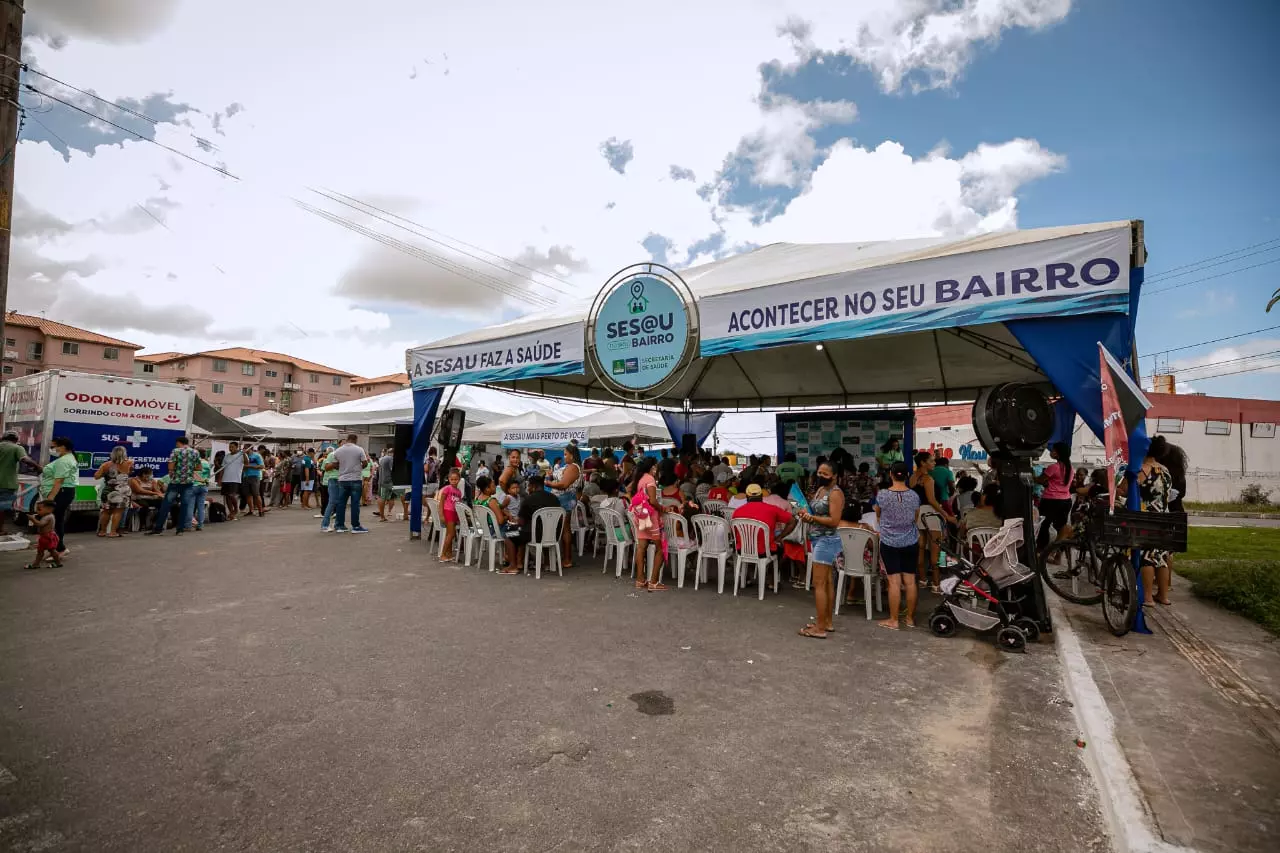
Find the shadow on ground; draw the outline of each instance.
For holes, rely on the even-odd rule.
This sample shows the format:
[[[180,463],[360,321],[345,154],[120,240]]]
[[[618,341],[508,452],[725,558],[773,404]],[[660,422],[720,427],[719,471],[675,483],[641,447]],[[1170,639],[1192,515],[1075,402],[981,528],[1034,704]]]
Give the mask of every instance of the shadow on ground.
[[[0,554],[0,766],[0,845],[22,850],[471,850],[1084,851],[1108,848],[1051,644],[1021,656],[1002,655],[987,640],[879,630],[856,610],[838,618],[839,632],[823,642],[797,636],[812,606],[799,591],[766,598],[719,596],[709,587],[640,594],[593,563],[538,581],[440,565],[397,524],[379,524],[369,537],[320,535],[308,514],[279,512],[178,537],[72,538],[73,556],[62,570],[22,572],[23,554]]]

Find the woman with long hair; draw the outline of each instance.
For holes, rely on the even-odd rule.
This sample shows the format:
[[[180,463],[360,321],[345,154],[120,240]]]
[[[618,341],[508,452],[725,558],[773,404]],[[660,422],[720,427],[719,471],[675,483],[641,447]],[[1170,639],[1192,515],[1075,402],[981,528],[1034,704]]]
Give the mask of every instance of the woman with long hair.
[[[1151,440],[1148,455],[1156,460],[1169,474],[1171,490],[1167,506],[1167,511],[1180,513],[1184,512],[1183,501],[1187,488],[1186,476],[1189,465],[1188,457],[1181,447],[1168,441],[1163,435],[1158,435]],[[1163,571],[1152,572],[1157,578],[1164,577],[1163,593],[1158,590],[1153,600],[1162,604],[1170,604],[1168,596],[1173,565],[1173,553],[1165,553]],[[1152,595],[1149,585],[1145,591],[1148,596]],[[1144,568],[1144,584],[1146,575]]]
[[[97,533],[98,537],[119,538],[122,518],[132,499],[132,492],[129,481],[134,463],[129,458],[125,447],[117,446],[112,449],[108,460],[95,473],[94,478],[105,480],[101,504],[101,510]]]
[[[660,582],[664,563],[664,554],[661,546],[662,528],[661,508],[658,499],[658,487],[652,472],[657,461],[651,457],[644,456],[635,464],[635,491],[630,503],[630,508],[636,535],[635,562],[636,589],[644,588],[650,591],[663,591],[668,588]],[[646,573],[647,552],[650,545],[654,546],[655,557],[652,575]]]
[[[920,499],[921,509],[917,516],[917,529],[927,534],[927,547],[919,547],[918,552],[917,572],[919,586],[928,585],[929,568],[924,564],[927,558],[932,568],[932,592],[939,593],[940,577],[939,557],[943,531],[937,528],[944,526],[936,523],[931,527],[926,519],[931,516],[939,516],[946,524],[957,524],[956,519],[936,498],[936,484],[930,473],[934,465],[933,455],[926,451],[920,451],[914,456],[915,466],[908,486]]]
[[[546,486],[557,499],[565,513],[565,522],[562,526],[562,564],[564,568],[573,568],[573,553],[570,521],[578,501],[578,489],[581,484],[581,462],[579,449],[576,444],[569,444],[564,451],[564,464],[559,473],[559,479],[553,482],[548,482]]]
[[[844,494],[836,484],[834,470],[830,463],[824,462],[816,468],[813,480],[814,489],[808,499],[809,510],[799,512],[799,518],[807,524],[813,559],[812,576],[816,613],[815,621],[804,626],[799,633],[806,637],[824,639],[833,628],[832,619],[834,604],[833,568],[837,558],[842,552],[842,543],[838,531],[845,504]]]
[[[1170,496],[1173,486],[1170,471],[1154,457],[1149,450],[1137,475],[1144,512],[1170,512]],[[1158,603],[1166,605],[1171,604],[1168,595],[1171,583],[1171,566],[1168,551],[1148,549],[1142,552],[1142,577],[1144,596],[1144,605]]]
[[[900,608],[904,595],[906,602],[905,622],[908,627],[915,627],[914,614],[917,601],[917,589],[912,577],[916,570],[920,534],[918,519],[921,509],[921,502],[917,492],[907,485],[908,471],[905,463],[896,463],[890,468],[891,486],[878,492],[875,510],[879,521],[880,549],[881,561],[885,569],[888,589],[889,617],[877,623],[886,629],[899,630]]]
[[[1057,531],[1056,538],[1061,539],[1070,536],[1071,485],[1073,472],[1070,456],[1070,446],[1064,442],[1057,442],[1050,447],[1050,454],[1054,462],[1043,469],[1036,481],[1044,487],[1039,506],[1039,510],[1043,519],[1037,539],[1037,548],[1043,550],[1049,543],[1051,525]]]

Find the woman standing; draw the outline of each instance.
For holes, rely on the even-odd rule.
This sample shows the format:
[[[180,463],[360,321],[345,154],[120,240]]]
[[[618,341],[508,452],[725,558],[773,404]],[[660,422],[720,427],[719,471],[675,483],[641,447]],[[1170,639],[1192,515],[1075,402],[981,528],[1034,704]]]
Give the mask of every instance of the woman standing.
[[[837,532],[845,505],[844,494],[835,483],[835,472],[830,463],[824,462],[817,467],[813,480],[815,488],[809,499],[810,511],[798,513],[801,520],[807,523],[813,561],[812,580],[815,598],[816,616],[815,622],[806,625],[799,631],[802,636],[824,639],[833,628],[834,591],[832,573],[837,556],[842,553],[842,543]]]
[[[1038,507],[1044,520],[1037,538],[1037,548],[1043,550],[1049,543],[1049,529],[1051,524],[1057,533],[1055,538],[1059,540],[1070,536],[1071,484],[1073,473],[1070,457],[1070,447],[1064,441],[1051,445],[1050,454],[1055,461],[1044,469],[1036,481],[1045,487]]]
[[[909,484],[920,500],[921,508],[917,518],[917,528],[928,533],[928,548],[918,548],[917,569],[919,586],[927,586],[929,572],[925,564],[926,557],[931,563],[933,580],[932,591],[936,593],[940,591],[940,576],[939,559],[943,525],[935,520],[932,527],[927,519],[934,516],[939,517],[947,524],[956,524],[956,519],[941,504],[936,497],[935,482],[930,473],[934,464],[932,455],[924,450],[915,455],[915,468]]]
[[[440,504],[442,517],[445,523],[445,532],[441,546],[441,562],[450,562],[454,560],[453,549],[459,518],[456,506],[458,501],[463,499],[463,495],[459,487],[461,473],[459,469],[455,468],[449,472],[447,483],[438,492],[436,498]]]
[[[65,530],[66,520],[70,506],[73,502],[79,474],[79,466],[71,440],[65,437],[54,437],[51,442],[52,459],[42,470],[39,485],[40,499],[54,503],[55,531],[58,541],[54,551],[58,563],[66,556]]]
[[[1169,512],[1173,480],[1168,469],[1157,460],[1149,451],[1137,476],[1144,511],[1164,513]],[[1165,605],[1172,604],[1168,597],[1171,581],[1170,552],[1159,550],[1144,550],[1142,554],[1142,579],[1144,591],[1144,606],[1159,603]]]
[[[899,630],[899,616],[904,590],[906,601],[905,623],[909,627],[915,627],[914,614],[917,601],[917,590],[912,577],[916,571],[919,540],[918,518],[921,508],[920,497],[907,484],[908,471],[905,463],[895,463],[890,469],[891,486],[877,494],[876,513],[879,521],[880,553],[887,577],[889,617],[879,622],[880,626],[894,630]]]
[[[893,464],[905,461],[901,450],[900,441],[897,437],[891,436],[880,448],[876,455],[876,460],[878,468],[878,474],[882,477],[890,476],[890,470]]]
[[[105,481],[101,504],[101,510],[97,533],[98,537],[119,538],[122,518],[132,499],[132,491],[129,484],[133,463],[128,457],[126,447],[118,446],[111,451],[108,461],[95,472],[94,477]]]
[[[521,452],[517,449],[513,449],[508,452],[506,465],[498,476],[498,482],[500,490],[505,493],[512,482],[519,484],[523,482],[523,470],[521,460]]]
[[[660,582],[664,563],[664,554],[661,545],[662,523],[657,484],[652,472],[656,461],[651,457],[642,457],[635,467],[635,493],[631,500],[630,507],[637,542],[634,557],[636,588],[646,588],[650,591],[664,591],[668,588]],[[646,574],[647,551],[650,545],[654,546],[655,555],[653,575]]]
[[[578,500],[577,491],[581,477],[580,454],[577,445],[571,444],[566,447],[564,453],[564,463],[557,480],[547,483],[547,487],[558,500],[566,515],[565,522],[562,526],[562,564],[564,568],[573,568],[572,555],[571,519]]]

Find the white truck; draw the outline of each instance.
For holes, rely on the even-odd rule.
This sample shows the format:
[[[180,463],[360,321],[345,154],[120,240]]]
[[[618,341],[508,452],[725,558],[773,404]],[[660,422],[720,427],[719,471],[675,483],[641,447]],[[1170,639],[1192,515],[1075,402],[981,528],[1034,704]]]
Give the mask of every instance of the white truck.
[[[116,446],[124,446],[137,467],[152,467],[160,477],[178,436],[187,435],[191,426],[195,397],[195,386],[57,370],[9,379],[3,386],[3,432],[15,431],[31,458],[45,465],[50,459],[50,442],[53,437],[66,437],[72,442],[80,469],[73,511],[98,508],[96,471]],[[17,509],[29,512],[36,477],[23,474]]]

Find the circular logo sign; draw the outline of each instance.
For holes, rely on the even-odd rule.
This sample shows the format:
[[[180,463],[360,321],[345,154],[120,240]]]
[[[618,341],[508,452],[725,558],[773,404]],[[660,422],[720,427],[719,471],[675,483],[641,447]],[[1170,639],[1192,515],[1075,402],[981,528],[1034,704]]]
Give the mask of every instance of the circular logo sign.
[[[593,353],[601,379],[623,391],[642,392],[661,386],[687,363],[685,357],[691,337],[691,325],[684,297],[667,278],[653,271],[645,271],[615,279],[611,291],[608,285],[594,317]]]

